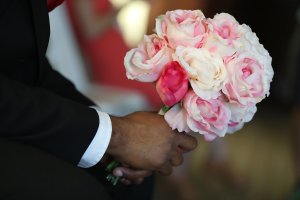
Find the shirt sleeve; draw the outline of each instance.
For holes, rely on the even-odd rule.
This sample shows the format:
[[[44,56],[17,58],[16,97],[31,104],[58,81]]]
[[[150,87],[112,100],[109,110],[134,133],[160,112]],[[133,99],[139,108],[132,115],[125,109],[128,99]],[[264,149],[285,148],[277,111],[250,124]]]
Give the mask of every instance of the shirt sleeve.
[[[95,165],[100,161],[107,149],[111,138],[112,128],[112,126],[110,118],[108,114],[100,111],[97,108],[93,107],[97,112],[99,117],[99,126],[97,131],[92,141],[83,155],[78,165],[78,166],[83,168],[87,168],[91,167]]]

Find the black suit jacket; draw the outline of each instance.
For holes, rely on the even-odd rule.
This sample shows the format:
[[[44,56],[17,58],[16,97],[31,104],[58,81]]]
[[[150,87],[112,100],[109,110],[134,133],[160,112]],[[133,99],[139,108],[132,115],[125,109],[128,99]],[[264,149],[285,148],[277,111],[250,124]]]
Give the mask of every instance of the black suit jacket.
[[[71,83],[51,68],[45,56],[49,38],[49,21],[46,0],[1,0],[0,3],[0,112],[0,137],[3,138],[16,140],[36,146],[54,154],[64,159],[77,164],[93,138],[98,127],[99,121],[97,113],[87,106],[93,104],[92,102],[79,93]]]

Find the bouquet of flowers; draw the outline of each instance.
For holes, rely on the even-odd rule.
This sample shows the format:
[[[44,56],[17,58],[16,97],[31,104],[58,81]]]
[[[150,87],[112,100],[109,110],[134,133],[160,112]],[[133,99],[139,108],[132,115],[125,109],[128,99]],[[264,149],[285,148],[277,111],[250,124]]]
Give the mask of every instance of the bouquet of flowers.
[[[137,47],[127,52],[124,61],[127,78],[143,82],[154,82],[158,93],[164,105],[160,112],[172,129],[176,129],[180,132],[197,132],[203,135],[206,141],[210,141],[218,137],[223,137],[228,133],[232,133],[242,128],[245,123],[251,121],[257,110],[256,104],[269,95],[270,85],[274,74],[271,64],[272,59],[257,37],[247,25],[238,23],[234,17],[226,13],[216,14],[213,19],[206,18],[200,10],[173,10],[157,18],[155,32],[151,35],[145,35],[143,40]],[[115,185],[119,178],[109,174],[107,179]],[[111,172],[119,163],[114,161],[106,169]]]
[[[176,129],[180,132],[197,132],[203,135],[206,141],[210,141],[218,137],[223,137],[228,133],[232,133],[242,128],[245,123],[250,121],[257,110],[256,104],[269,95],[270,84],[274,74],[271,64],[272,59],[257,37],[247,25],[238,23],[234,17],[226,13],[216,14],[213,19],[206,18],[200,10],[176,10],[168,12],[164,15],[157,17],[155,32],[151,35],[145,35],[143,40],[137,47],[127,52],[124,61],[127,78],[144,82],[155,82],[158,94],[165,105],[162,109],[165,119],[172,129]]]

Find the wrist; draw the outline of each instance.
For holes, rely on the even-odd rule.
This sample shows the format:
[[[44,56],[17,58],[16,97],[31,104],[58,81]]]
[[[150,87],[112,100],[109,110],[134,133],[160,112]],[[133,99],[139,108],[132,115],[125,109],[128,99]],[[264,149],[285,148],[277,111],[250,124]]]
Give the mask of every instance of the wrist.
[[[112,156],[114,157],[118,157],[119,155],[120,150],[123,145],[122,142],[122,135],[121,131],[126,128],[124,126],[124,121],[121,117],[117,117],[111,116],[112,130],[111,139],[107,149],[107,153]]]

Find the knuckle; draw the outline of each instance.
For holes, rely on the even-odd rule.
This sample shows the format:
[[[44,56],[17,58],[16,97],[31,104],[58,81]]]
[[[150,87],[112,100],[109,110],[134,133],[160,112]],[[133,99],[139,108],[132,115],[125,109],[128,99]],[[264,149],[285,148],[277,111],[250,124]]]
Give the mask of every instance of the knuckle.
[[[183,156],[181,155],[177,157],[172,159],[172,162],[173,166],[178,166],[182,164],[183,162]]]
[[[197,139],[191,136],[189,136],[190,138],[190,147],[191,149],[195,149],[198,145],[198,143]]]
[[[194,149],[197,147],[197,141],[195,139],[191,145],[191,148]]]
[[[166,163],[165,166],[159,170],[158,171],[161,175],[166,176],[171,175],[172,174],[172,170],[173,170],[172,166],[170,162],[169,161],[167,165]]]

